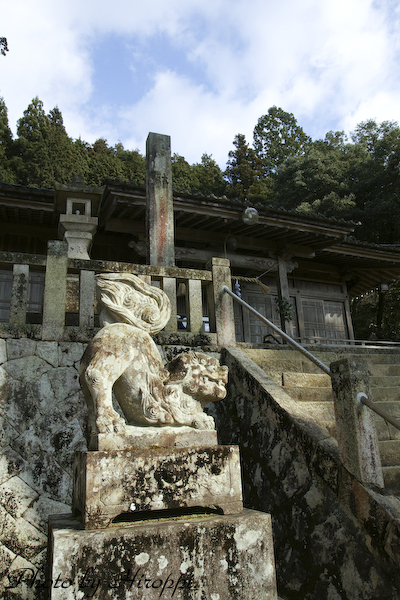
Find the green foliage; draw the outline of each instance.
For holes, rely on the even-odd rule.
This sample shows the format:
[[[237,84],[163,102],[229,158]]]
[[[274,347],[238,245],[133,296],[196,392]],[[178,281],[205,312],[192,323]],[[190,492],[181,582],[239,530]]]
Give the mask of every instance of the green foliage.
[[[8,126],[7,111],[4,101],[0,98],[0,180],[7,182],[46,188],[52,188],[55,180],[61,183],[69,183],[78,174],[87,184],[100,185],[105,178],[119,179],[123,181],[133,181],[144,185],[146,167],[144,157],[137,151],[126,151],[121,143],[109,148],[106,140],[98,139],[92,146],[79,139],[73,140],[68,136],[64,126],[61,111],[56,107],[46,115],[42,103],[38,98],[34,98],[18,122],[18,138],[13,142],[11,132]]]
[[[235,136],[234,142],[235,150],[229,152],[229,158],[225,173],[225,177],[228,183],[227,193],[229,197],[237,198],[243,201],[246,199],[253,203],[260,202],[268,202],[273,196],[273,189],[274,183],[271,177],[264,177],[262,161],[256,154],[253,148],[248,146],[244,135],[240,134]]]
[[[296,120],[292,113],[288,113],[279,107],[273,106],[268,111],[268,113],[260,117],[257,124],[254,129],[253,136],[255,153],[262,161],[265,176],[275,175],[281,166],[289,157],[303,154],[311,141],[311,138],[305,134],[302,128],[298,125]]]
[[[201,162],[193,165],[192,168],[194,179],[198,181],[197,190],[205,196],[215,195],[218,196],[222,196],[226,190],[226,182],[224,179],[223,174],[219,166],[211,155],[203,154],[201,158]]]
[[[324,139],[309,143],[303,155],[290,156],[278,173],[276,184],[276,204],[290,210],[295,210],[299,212],[320,214],[329,217],[354,218],[357,212],[354,192],[354,166],[357,162],[359,153],[352,144],[348,143],[343,132],[329,132]]]
[[[389,286],[389,291],[385,293],[374,290],[353,300],[351,308],[355,337],[359,339],[375,339],[400,340],[400,281],[397,280]]]
[[[11,161],[13,144],[12,135],[8,122],[8,111],[3,98],[0,98],[0,180],[12,183],[16,183],[16,179],[15,174],[12,168]]]
[[[276,298],[275,301],[277,305],[278,310],[281,316],[284,320],[286,322],[293,320],[295,313],[295,308],[293,304],[287,299],[286,298],[280,299]]]
[[[45,113],[43,107],[43,103],[36,96],[24,112],[23,116],[18,122],[18,129],[17,127],[18,138],[15,145],[17,158],[21,159],[18,163],[19,170],[18,177],[20,183],[36,187],[51,187],[54,179],[53,172],[53,165],[51,161],[49,142],[51,121]]]
[[[191,193],[198,188],[198,181],[195,177],[192,166],[186,161],[184,157],[175,153],[172,157],[172,169],[173,187],[178,191]]]

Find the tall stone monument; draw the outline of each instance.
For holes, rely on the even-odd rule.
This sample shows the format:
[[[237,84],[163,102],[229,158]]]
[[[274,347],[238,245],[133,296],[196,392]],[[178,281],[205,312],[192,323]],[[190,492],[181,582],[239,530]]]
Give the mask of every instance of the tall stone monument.
[[[100,600],[114,598],[118,600],[172,598],[180,600],[273,600],[277,599],[270,515],[243,509],[239,451],[237,446],[219,446],[213,419],[202,411],[204,404],[224,398],[228,372],[215,358],[202,353],[190,352],[179,355],[165,366],[151,336],[161,330],[170,318],[170,304],[166,294],[131,275],[115,273],[98,276],[98,298],[102,311],[100,316],[102,328],[88,346],[81,363],[81,384],[88,407],[89,452],[76,452],[74,470],[73,514],[50,518],[49,575],[53,582],[50,600],[72,600],[93,597]],[[124,416],[113,408],[112,390]]]

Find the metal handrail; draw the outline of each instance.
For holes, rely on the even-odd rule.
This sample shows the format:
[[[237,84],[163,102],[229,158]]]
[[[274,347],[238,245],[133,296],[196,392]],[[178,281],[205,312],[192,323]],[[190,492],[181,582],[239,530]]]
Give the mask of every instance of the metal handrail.
[[[233,292],[224,284],[221,289],[228,294],[254,314],[267,325],[271,328],[290,344],[292,346],[298,350],[311,361],[327,374],[331,376],[330,368],[312,354],[290,336],[283,331],[272,322],[262,315],[250,305]]]
[[[290,336],[283,331],[272,322],[260,313],[250,305],[230,290],[227,286],[223,285],[222,287],[222,291],[227,293],[256,316],[277,333],[291,345],[298,350],[311,361],[327,374],[331,376],[331,372],[329,367],[323,363]],[[360,392],[357,396],[358,405],[364,404],[396,428],[400,430],[400,423],[384,410],[377,406],[375,402],[368,398],[364,392]]]
[[[374,402],[370,399],[367,396],[364,392],[357,393],[357,401],[359,405],[364,404],[396,428],[400,430],[400,422],[395,419],[385,410],[381,408]]]

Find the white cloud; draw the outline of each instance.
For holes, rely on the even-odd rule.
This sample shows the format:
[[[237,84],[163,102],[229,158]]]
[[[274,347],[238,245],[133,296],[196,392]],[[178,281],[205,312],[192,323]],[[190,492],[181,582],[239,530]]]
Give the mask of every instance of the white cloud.
[[[5,58],[0,56],[0,91],[7,103],[12,129],[33,97],[39,95],[48,111],[57,104],[61,110],[69,134],[92,142],[98,137],[106,137],[112,144],[119,140],[127,147],[138,147],[143,152],[148,130],[171,134],[174,150],[192,162],[200,160],[201,154],[207,151],[224,166],[235,133],[244,133],[250,143],[257,119],[275,104],[294,114],[309,134],[320,138],[330,129],[353,129],[357,122],[370,118],[398,120],[400,88],[399,71],[399,10],[387,0],[378,4],[370,0],[337,0],[333,3],[313,0],[207,0],[116,0],[111,4],[103,0],[13,0],[2,7],[2,34],[8,38],[10,50]],[[135,100],[125,104],[99,102],[94,76],[93,46],[110,34],[124,36],[132,46],[132,70],[120,84],[126,90],[135,83]],[[161,32],[196,69],[196,77],[179,71],[179,65],[162,65],[151,54],[152,42]],[[146,63],[152,84],[136,83],[135,57],[140,56],[142,47],[150,54]]]

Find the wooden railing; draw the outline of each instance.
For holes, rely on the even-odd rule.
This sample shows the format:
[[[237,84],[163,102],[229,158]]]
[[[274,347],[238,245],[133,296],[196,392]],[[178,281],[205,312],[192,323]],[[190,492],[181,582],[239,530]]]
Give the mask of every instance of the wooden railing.
[[[95,290],[95,274],[103,272],[124,272],[136,274],[146,281],[163,289],[170,299],[172,308],[170,320],[164,329],[166,333],[189,333],[194,334],[207,333],[214,339],[217,332],[219,345],[234,345],[233,312],[229,323],[229,307],[219,290],[223,284],[230,284],[230,274],[229,261],[222,259],[213,259],[209,270],[202,270],[172,267],[162,267],[110,261],[71,259],[67,256],[68,246],[66,242],[49,241],[47,256],[16,253],[0,252],[0,270],[7,275],[3,280],[3,289],[7,285],[9,299],[3,298],[2,321],[7,323],[9,329],[34,328],[37,337],[43,340],[63,340],[69,329],[89,330],[98,326],[96,311]],[[40,279],[42,283],[42,295],[40,291]],[[32,290],[37,292],[32,299]],[[40,306],[40,295],[43,300]],[[9,309],[3,310],[7,304]]]

